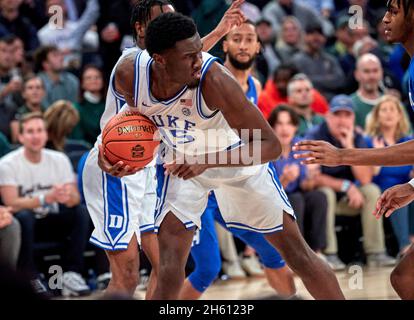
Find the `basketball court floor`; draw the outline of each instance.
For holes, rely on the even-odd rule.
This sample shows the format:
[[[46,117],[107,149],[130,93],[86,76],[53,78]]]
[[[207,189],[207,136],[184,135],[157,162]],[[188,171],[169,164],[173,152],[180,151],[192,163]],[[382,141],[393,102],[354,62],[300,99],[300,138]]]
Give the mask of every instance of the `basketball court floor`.
[[[389,278],[392,268],[361,268],[351,269],[348,267],[347,271],[336,272],[340,285],[347,299],[354,300],[392,300],[399,299],[395,292],[391,286]],[[206,291],[202,298],[204,300],[235,300],[268,298],[275,295],[275,291],[268,285],[265,278],[248,278],[245,280],[218,280]],[[298,277],[294,277],[300,299],[313,299],[306,290]],[[102,296],[102,292],[98,292],[84,298],[87,299],[98,299]],[[145,292],[137,290],[135,294],[136,299],[144,299]]]

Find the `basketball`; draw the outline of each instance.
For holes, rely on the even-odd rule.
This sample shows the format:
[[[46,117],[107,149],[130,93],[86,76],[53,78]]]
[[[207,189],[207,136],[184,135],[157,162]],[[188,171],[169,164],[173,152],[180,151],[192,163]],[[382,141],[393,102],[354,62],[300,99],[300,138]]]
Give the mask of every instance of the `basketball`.
[[[142,168],[152,161],[157,148],[159,144],[159,139],[154,138],[157,129],[153,122],[146,117],[137,112],[129,111],[125,111],[116,115],[108,122],[103,131],[102,138],[103,147],[105,156],[111,164],[115,164],[119,161],[123,161],[126,164],[134,168]]]

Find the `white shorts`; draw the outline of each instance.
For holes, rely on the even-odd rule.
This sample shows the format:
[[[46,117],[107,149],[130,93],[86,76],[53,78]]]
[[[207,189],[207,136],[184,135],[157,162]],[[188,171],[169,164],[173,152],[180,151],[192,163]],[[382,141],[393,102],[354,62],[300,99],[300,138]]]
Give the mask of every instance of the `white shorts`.
[[[271,233],[283,230],[283,211],[295,217],[294,213],[287,196],[277,176],[275,168],[271,163],[252,167],[233,167],[208,169],[202,174],[192,179],[184,180],[172,175],[164,176],[164,169],[161,165],[157,165],[157,178],[158,182],[157,193],[157,207],[155,213],[155,228],[157,232],[166,214],[171,211],[188,229],[194,227],[201,228],[201,216],[207,205],[209,191],[214,190],[221,213],[228,228],[236,228],[254,231],[261,233]]]
[[[144,169],[131,176],[126,176],[122,178],[117,178],[103,172],[98,165],[98,152],[97,148],[93,148],[90,152],[86,160],[83,170],[79,173],[82,177],[83,193],[87,207],[95,228],[90,238],[90,242],[106,250],[126,250],[133,235],[135,234],[140,244],[140,232],[154,232],[154,213],[156,202],[156,184],[155,167],[151,166]]]

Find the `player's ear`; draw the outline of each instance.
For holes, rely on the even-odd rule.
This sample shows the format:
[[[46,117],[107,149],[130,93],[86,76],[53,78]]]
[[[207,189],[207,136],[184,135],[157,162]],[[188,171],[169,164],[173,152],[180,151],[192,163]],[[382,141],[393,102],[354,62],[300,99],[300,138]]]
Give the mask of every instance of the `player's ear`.
[[[256,53],[259,54],[261,50],[261,45],[260,41],[257,41],[257,48]]]
[[[228,49],[228,40],[227,42],[226,37],[223,42],[223,52],[226,53],[227,53]]]
[[[156,53],[154,53],[152,57],[154,60],[154,61],[163,66],[165,66],[166,62],[165,58],[161,55]]]

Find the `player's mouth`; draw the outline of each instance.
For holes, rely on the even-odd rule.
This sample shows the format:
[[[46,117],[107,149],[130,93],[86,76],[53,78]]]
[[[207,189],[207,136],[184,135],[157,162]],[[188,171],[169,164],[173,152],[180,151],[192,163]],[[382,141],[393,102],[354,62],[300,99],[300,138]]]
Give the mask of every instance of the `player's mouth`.
[[[389,28],[385,28],[384,32],[387,37],[390,37],[392,33],[392,30]]]

